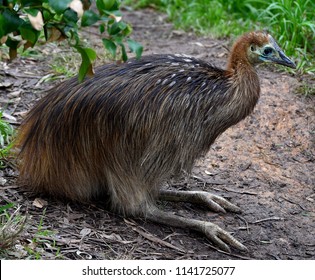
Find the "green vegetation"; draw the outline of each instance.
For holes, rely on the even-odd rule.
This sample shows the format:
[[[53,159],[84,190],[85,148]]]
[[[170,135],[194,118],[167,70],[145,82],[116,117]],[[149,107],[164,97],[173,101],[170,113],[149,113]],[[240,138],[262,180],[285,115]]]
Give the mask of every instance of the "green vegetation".
[[[21,216],[19,212],[19,208],[18,208],[11,214],[9,214],[8,210],[14,207],[14,204],[10,203],[0,207],[0,256],[7,249],[8,249],[13,246],[15,242],[18,238],[20,234],[23,230],[25,225],[26,220],[25,216]]]
[[[55,234],[55,232],[50,230],[45,229],[44,225],[44,218],[46,214],[46,208],[43,212],[43,214],[40,219],[39,223],[37,227],[37,231],[34,235],[34,236],[30,242],[27,246],[24,246],[24,249],[27,254],[27,258],[30,259],[45,259],[49,258],[58,259],[62,258],[62,256],[60,256],[60,249],[61,248],[57,247],[56,242],[53,238]],[[45,251],[47,250],[53,252],[52,254]]]
[[[16,207],[13,203],[9,203],[2,206],[0,204],[0,259],[9,259],[13,258],[24,259],[61,259],[60,250],[54,239],[56,233],[47,229],[44,225],[44,219],[46,214],[46,210],[44,210],[37,227],[35,229],[35,233],[32,232],[32,228],[29,229],[26,223],[27,221],[26,214],[20,212],[20,207]],[[28,236],[33,235],[32,239],[26,238],[28,239],[23,238],[23,231]],[[13,247],[17,245],[17,248]]]
[[[14,129],[9,123],[4,120],[3,121],[2,114],[3,114],[0,110],[0,167],[2,167],[6,164],[4,164],[4,160],[9,154],[10,149],[12,145],[11,142],[12,138],[14,135]]]
[[[212,34],[217,37],[232,36],[237,36],[246,31],[256,29],[267,29],[273,34],[289,56],[294,56],[298,63],[298,68],[302,73],[309,72],[315,73],[314,53],[315,45],[315,0],[309,0],[233,0],[229,1],[221,0],[155,0],[151,1],[147,0],[125,0],[126,5],[131,4],[139,8],[148,6],[155,7],[167,13],[177,28],[181,28],[203,34]]]
[[[75,49],[81,56],[82,62],[79,71],[79,80],[82,81],[86,75],[93,75],[92,63],[97,57],[95,50],[83,43],[79,35],[79,27],[85,28],[95,24],[99,26],[100,37],[106,50],[115,58],[118,52],[121,60],[126,61],[128,58],[126,50],[126,46],[140,58],[142,51],[142,46],[129,38],[132,31],[131,26],[121,20],[121,16],[120,7],[121,1],[115,0],[95,0],[97,12],[89,8],[92,1],[86,0],[0,0],[0,45],[5,44],[9,49],[9,53],[10,59],[14,59],[18,53],[18,48],[23,47],[25,50],[36,45],[42,37],[41,43],[56,41],[67,39],[69,45]]]
[[[47,77],[46,81],[62,78],[70,78],[76,75],[77,71],[78,71],[78,67],[77,63],[80,59],[78,54],[74,54],[74,53],[70,51],[68,52],[61,52],[56,55],[53,55],[53,58],[50,63],[50,68],[52,69],[53,73],[52,77]]]

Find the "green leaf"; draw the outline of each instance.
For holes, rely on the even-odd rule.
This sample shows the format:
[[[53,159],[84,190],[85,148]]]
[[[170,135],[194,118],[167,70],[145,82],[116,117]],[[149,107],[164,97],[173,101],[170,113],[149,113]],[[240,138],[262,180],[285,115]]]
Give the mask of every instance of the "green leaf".
[[[8,38],[5,44],[9,47],[12,48],[16,49],[18,45],[20,42],[19,40],[15,40],[9,37]]]
[[[23,7],[26,7],[37,6],[41,5],[43,1],[39,0],[21,0],[19,1]]]
[[[4,211],[5,213],[5,210],[12,208],[14,205],[14,203],[9,203],[0,207],[0,213],[1,215]]]
[[[5,44],[9,47],[9,55],[11,60],[15,58],[16,58],[17,54],[17,50],[18,44],[21,42],[17,40],[12,40],[9,36],[8,39],[7,39]]]
[[[39,11],[38,9],[28,8],[30,9],[24,9],[24,10],[27,14],[31,14],[30,15],[35,17],[35,15],[36,17]]]
[[[115,0],[96,0],[96,6],[99,11],[102,12],[110,11],[114,6],[115,2],[118,2]]]
[[[43,17],[44,21],[44,22],[48,22],[53,21],[54,15],[55,14],[53,14],[48,10],[44,9],[42,12]]]
[[[35,45],[40,35],[40,31],[35,30],[32,26],[32,25],[28,23],[25,23],[19,27],[19,30],[21,34],[22,38],[30,42],[32,45],[33,46]]]
[[[100,24],[99,29],[101,34],[105,32],[105,24]]]
[[[119,1],[115,0],[96,0],[96,4],[98,11],[99,9],[100,14],[103,14],[107,12],[108,11],[116,10],[118,9],[120,4]]]
[[[118,34],[121,30],[121,25],[118,23],[116,22],[110,26],[108,26],[108,34],[110,35],[114,35]]]
[[[72,0],[48,0],[49,5],[55,10],[57,14],[62,14],[68,7],[68,6]]]
[[[127,24],[125,24],[125,28],[123,29],[122,34],[123,36],[127,36],[131,34],[132,30],[131,26]]]
[[[0,13],[0,38],[8,34],[17,30],[18,30],[19,26],[24,22],[23,20],[19,18],[19,16],[15,13],[8,9],[5,9],[1,15]]]
[[[84,48],[80,46],[74,46],[81,55],[82,61],[81,65],[80,66],[78,77],[78,78],[81,83],[84,79],[86,75],[93,75],[93,72],[92,61],[96,59],[97,56],[95,51],[93,49],[89,48]]]
[[[114,5],[116,1],[116,0],[103,0],[104,6],[106,10],[111,10],[111,7],[112,9]]]
[[[86,10],[83,15],[81,21],[81,25],[82,27],[89,26],[90,26],[97,22],[100,18],[100,16],[95,13],[94,12],[90,10]]]
[[[77,13],[73,10],[69,8],[67,9],[66,9],[63,15],[63,17],[68,24],[69,22],[72,26],[76,25],[77,22],[79,18],[78,17]]]
[[[124,62],[128,60],[128,58],[124,44],[121,43],[120,45],[121,47],[122,55],[122,59]]]
[[[121,30],[125,30],[128,26],[125,22],[121,21],[117,23],[120,29]]]
[[[103,38],[102,40],[103,44],[107,51],[109,51],[109,53],[113,56],[111,57],[116,57],[117,46],[116,45],[113,41],[109,40],[110,39]]]
[[[130,49],[130,50],[136,54],[136,58],[139,59],[141,57],[143,50],[143,46],[139,43],[133,40],[129,39],[128,38],[127,42]]]
[[[97,57],[97,55],[94,49],[90,48],[84,48],[85,51],[87,55],[91,62],[95,60]]]
[[[98,11],[99,9],[100,14],[103,14],[103,12],[105,9],[105,4],[104,6],[103,0],[96,0],[96,4]]]
[[[4,29],[5,25],[5,20],[2,14],[0,14],[0,39],[7,34],[5,28]]]

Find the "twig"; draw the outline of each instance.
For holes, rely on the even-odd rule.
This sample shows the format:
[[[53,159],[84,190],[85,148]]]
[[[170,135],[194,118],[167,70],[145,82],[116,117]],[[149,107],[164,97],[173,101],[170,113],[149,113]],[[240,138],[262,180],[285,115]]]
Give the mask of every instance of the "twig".
[[[228,185],[228,183],[224,181],[218,180],[210,180],[204,179],[198,176],[194,175],[192,175],[191,178],[195,179],[203,183],[205,183],[215,185]]]
[[[277,256],[273,254],[269,253],[266,254],[272,257],[276,260],[280,260],[281,259]]]
[[[98,239],[100,238],[88,238],[88,241],[95,244],[95,243],[99,245],[99,246],[106,247],[104,248],[108,249],[116,255],[119,256],[119,253],[115,251],[112,247],[113,246],[108,245],[108,243],[106,243],[102,238]]]
[[[216,251],[223,254],[235,257],[246,260],[252,260],[252,258],[250,258],[243,256],[227,252],[226,252],[215,247],[209,244],[206,244],[207,246]]]
[[[223,189],[227,191],[228,191],[241,194],[254,195],[258,195],[258,193],[249,191],[240,191],[230,188],[224,187]]]
[[[288,202],[289,202],[298,206],[304,211],[306,211],[308,210],[304,208],[304,207],[297,203],[283,196],[279,197],[287,201]]]
[[[9,72],[3,71],[5,74],[6,75],[10,76],[14,78],[21,78],[34,79],[38,79],[42,78],[42,76],[34,75],[19,74],[15,74],[14,72],[14,74]]]
[[[72,245],[70,246],[78,249],[79,247],[80,249],[80,246],[75,244],[80,242],[80,240],[70,240],[72,239],[67,240],[63,238],[54,237],[44,236],[45,237],[38,235],[36,237],[38,241],[46,241],[44,240],[52,241],[63,244],[68,246]]]
[[[4,187],[0,187],[1,191],[2,190],[15,189],[20,187],[18,186],[6,186]]]
[[[186,250],[175,246],[168,242],[164,241],[161,239],[151,234],[144,232],[139,229],[135,227],[132,227],[133,230],[137,232],[145,238],[149,240],[157,243],[163,246],[171,248],[183,253],[187,253],[187,251]]]
[[[246,227],[245,228],[247,231],[248,234],[250,232],[249,227],[247,220],[242,217],[238,215],[235,216],[237,217],[245,223]]]
[[[249,223],[254,224],[255,224],[267,221],[277,220],[276,221],[280,220],[284,220],[284,218],[282,218],[274,216],[275,217],[270,217],[259,220],[252,222]]]
[[[134,225],[133,223],[129,222],[125,219],[126,224],[129,226],[135,231],[141,235],[145,238],[151,241],[159,244],[166,247],[177,250],[178,251],[183,253],[187,253],[188,252],[184,249],[177,247],[172,244],[161,239],[149,233],[145,232],[142,230],[141,230],[135,226]]]
[[[194,175],[192,175],[191,178],[195,179],[203,183],[205,183],[213,185],[229,185],[229,183],[225,182],[226,181],[214,180],[210,180],[204,179],[198,176]],[[212,188],[219,191],[222,191],[222,189],[232,192],[242,194],[254,195],[258,195],[258,193],[249,191],[238,191],[231,188],[225,187],[224,187],[220,189]]]
[[[306,200],[311,201],[309,202],[314,202],[313,196],[314,197],[315,197],[315,193],[311,195],[307,197],[306,196]]]

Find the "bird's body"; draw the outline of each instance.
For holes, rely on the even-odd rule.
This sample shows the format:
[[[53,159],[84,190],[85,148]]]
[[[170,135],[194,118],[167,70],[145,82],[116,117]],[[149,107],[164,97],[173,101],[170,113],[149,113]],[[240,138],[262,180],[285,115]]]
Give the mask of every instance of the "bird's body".
[[[250,44],[263,45],[263,40],[258,41],[257,36],[268,36],[264,32],[248,35],[245,44],[241,39],[233,47],[226,71],[201,61],[184,55],[155,55],[144,57],[140,60],[132,60],[122,65],[108,64],[97,69],[94,76],[80,84],[75,77],[50,90],[46,96],[39,101],[24,120],[17,139],[17,145],[20,149],[20,182],[35,191],[79,201],[87,201],[106,195],[109,199],[112,209],[128,215],[165,215],[159,211],[155,211],[154,201],[158,198],[160,185],[183,170],[190,171],[196,159],[206,153],[217,137],[229,127],[237,123],[251,113],[258,100],[260,92],[259,80],[250,57],[242,53],[243,48],[247,50]]]

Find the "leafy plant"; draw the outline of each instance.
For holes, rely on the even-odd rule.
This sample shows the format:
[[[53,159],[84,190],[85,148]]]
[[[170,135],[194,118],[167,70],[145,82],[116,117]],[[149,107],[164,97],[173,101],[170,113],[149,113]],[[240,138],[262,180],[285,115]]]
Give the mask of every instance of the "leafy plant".
[[[27,215],[21,213],[20,207],[16,207],[12,202],[4,205],[0,206],[0,259],[6,258],[11,259],[13,255],[14,258],[33,259],[62,259],[62,255],[60,253],[60,249],[53,238],[57,233],[47,229],[44,225],[44,219],[46,214],[46,210],[44,210],[37,227],[32,227],[30,228],[26,226],[27,219]],[[30,240],[29,236],[34,236]],[[14,247],[14,245],[18,246],[18,249]],[[35,232],[31,231],[35,228]],[[26,234],[27,238],[24,238]]]
[[[3,166],[3,158],[5,158],[9,153],[11,146],[11,140],[14,134],[14,128],[7,122],[2,119],[2,113],[0,110],[0,167]]]
[[[61,249],[57,246],[55,241],[50,239],[51,236],[53,238],[56,234],[54,231],[46,229],[46,227],[44,227],[44,219],[46,215],[46,209],[44,209],[38,225],[37,227],[37,231],[28,245],[24,247],[29,257],[29,258],[38,259],[46,258],[47,252],[45,252],[45,248],[48,246],[49,248],[55,252],[54,257],[58,258],[63,256],[59,256],[60,250]],[[46,239],[49,238],[49,240]]]
[[[12,214],[10,214],[6,211],[14,206],[14,204],[10,203],[0,207],[0,252],[11,247],[19,236],[22,231],[23,231],[26,221],[26,216],[21,216],[19,212],[21,208],[17,208]]]
[[[59,41],[67,39],[70,46],[74,48],[81,56],[82,62],[79,71],[79,80],[82,81],[86,75],[93,75],[92,63],[97,57],[96,52],[91,48],[85,46],[79,36],[79,27],[85,28],[98,23],[100,33],[104,47],[116,58],[118,52],[123,62],[128,59],[126,48],[127,44],[130,50],[139,58],[142,53],[142,46],[135,41],[129,38],[133,28],[122,20],[122,15],[120,11],[121,0],[95,0],[96,10],[91,8],[92,1],[86,0],[0,0],[0,44],[4,44],[9,47],[10,58],[13,59],[17,56],[17,48],[22,47],[25,49],[32,47],[43,37],[44,42]]]

